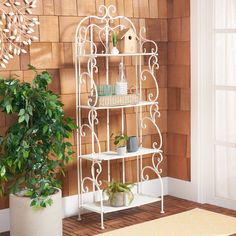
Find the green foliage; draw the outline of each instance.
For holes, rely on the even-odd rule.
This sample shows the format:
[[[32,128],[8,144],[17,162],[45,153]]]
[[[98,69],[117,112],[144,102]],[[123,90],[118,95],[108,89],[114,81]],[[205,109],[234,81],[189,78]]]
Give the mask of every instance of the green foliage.
[[[118,134],[120,135],[115,135],[114,140],[114,145],[115,145],[119,147],[125,146],[125,144],[128,140],[128,136],[125,134]],[[111,137],[114,135],[113,133]]]
[[[125,192],[129,194],[130,200],[130,204],[133,199],[133,192],[132,194],[131,188],[132,188],[134,184],[131,183],[127,183],[115,182],[113,179],[112,182],[108,184],[108,186],[103,190],[108,196],[110,201],[112,201],[114,194],[118,192]]]
[[[112,36],[113,47],[116,47],[117,45],[117,34],[114,30],[114,32]]]
[[[45,207],[52,204],[52,200],[50,197],[55,191],[55,187],[60,187],[60,183],[57,176],[64,173],[64,168],[73,155],[72,144],[66,141],[72,134],[72,132],[76,127],[70,118],[65,117],[63,109],[63,105],[60,101],[58,96],[48,89],[48,85],[51,81],[51,75],[46,71],[39,74],[33,66],[29,65],[29,69],[35,71],[35,76],[32,86],[28,83],[22,83],[16,79],[5,79],[0,78],[0,109],[8,115],[16,116],[17,120],[14,124],[10,126],[6,132],[4,137],[0,137],[0,195],[8,193],[16,193],[23,189],[27,189],[25,195],[32,199],[31,206],[38,207]]]

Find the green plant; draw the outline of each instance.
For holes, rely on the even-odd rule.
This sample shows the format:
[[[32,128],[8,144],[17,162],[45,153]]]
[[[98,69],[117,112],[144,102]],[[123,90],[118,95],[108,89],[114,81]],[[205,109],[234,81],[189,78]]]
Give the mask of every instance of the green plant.
[[[114,140],[114,145],[118,146],[116,147],[121,147],[125,146],[125,142],[129,141],[128,140],[128,136],[125,134],[118,134],[120,135],[115,135]],[[113,133],[111,137],[114,135]]]
[[[45,207],[52,204],[51,194],[55,193],[55,187],[60,187],[60,182],[58,179],[58,174],[64,174],[64,168],[66,164],[71,158],[73,153],[71,144],[67,140],[71,135],[74,128],[76,127],[71,119],[64,116],[63,105],[60,101],[58,96],[48,89],[48,86],[51,81],[51,75],[46,71],[39,74],[33,66],[29,65],[29,69],[35,71],[35,77],[32,84],[21,82],[16,79],[5,79],[0,78],[0,109],[8,115],[12,115],[17,117],[16,122],[10,126],[3,137],[0,136],[0,194],[13,193],[17,193],[24,189],[24,195],[32,199],[31,206],[38,207]]]
[[[117,45],[117,34],[114,30],[114,32],[112,36],[113,47],[116,47]]]
[[[122,192],[127,193],[129,198],[129,204],[131,203],[134,197],[132,192],[131,189],[132,188],[134,184],[130,183],[123,183],[112,181],[112,182],[107,184],[109,185],[103,190],[107,195],[109,197],[109,201],[112,201],[113,198],[115,193]]]

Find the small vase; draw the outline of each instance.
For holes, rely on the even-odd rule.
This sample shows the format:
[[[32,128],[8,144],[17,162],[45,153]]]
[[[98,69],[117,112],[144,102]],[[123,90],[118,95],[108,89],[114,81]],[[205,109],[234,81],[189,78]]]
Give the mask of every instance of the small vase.
[[[125,155],[127,150],[126,146],[121,146],[123,147],[117,147],[117,154],[120,156],[124,156]]]
[[[115,91],[116,91],[116,95],[127,95],[127,92],[128,86],[127,82],[116,82],[116,86]]]
[[[111,54],[115,55],[119,54],[119,50],[115,47],[113,47],[111,51]]]
[[[139,148],[138,139],[136,136],[130,136],[127,142],[127,152],[137,152]]]

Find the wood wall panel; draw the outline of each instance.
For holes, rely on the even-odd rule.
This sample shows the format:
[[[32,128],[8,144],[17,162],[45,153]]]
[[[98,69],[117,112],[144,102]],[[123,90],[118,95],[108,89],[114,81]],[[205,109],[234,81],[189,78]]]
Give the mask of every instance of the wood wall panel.
[[[171,121],[176,115],[175,111],[180,112],[178,119],[183,118],[182,111],[186,120],[189,113],[189,102],[185,100],[189,99],[189,56],[186,54],[183,59],[180,53],[188,53],[189,41],[189,32],[185,30],[189,23],[188,3],[185,8],[185,3],[190,0],[181,0],[181,4],[177,4],[178,0],[110,0],[44,0],[37,0],[37,7],[34,11],[35,16],[40,18],[41,24],[35,34],[39,37],[38,42],[34,42],[29,49],[29,53],[15,58],[11,61],[6,69],[0,69],[0,75],[5,77],[15,74],[19,75],[20,80],[28,82],[32,81],[32,73],[27,71],[27,65],[30,63],[37,67],[40,71],[47,69],[53,74],[53,82],[50,88],[61,95],[61,99],[64,104],[66,114],[75,119],[75,89],[73,73],[74,43],[75,29],[81,18],[91,14],[101,15],[98,11],[99,4],[116,4],[119,14],[124,14],[132,20],[138,29],[143,26],[147,27],[147,38],[158,41],[160,70],[156,73],[160,87],[160,108],[162,113],[159,123],[163,132],[164,148],[165,154],[167,154],[168,146],[167,141],[180,137],[180,143],[182,146],[182,140],[187,138],[187,152],[186,157],[182,155],[174,155],[180,151],[176,146],[173,147],[169,156],[172,160],[169,172],[167,168],[167,157],[166,155],[162,165],[163,171],[163,176],[169,175],[174,177],[188,179],[189,173],[190,154],[188,120],[188,124],[183,127],[179,124],[179,129],[184,131],[176,132],[171,129],[176,126]],[[66,196],[77,193],[77,186],[76,165],[75,160],[68,165],[66,172],[66,178],[63,178],[63,195]],[[167,101],[170,90],[168,90],[169,87],[180,90],[180,96],[176,110],[167,111],[169,104]],[[135,160],[131,159],[126,161],[126,172],[127,180],[132,181],[136,181]],[[97,129],[102,142],[100,143],[104,151],[107,145],[105,141],[104,122],[105,112],[100,112],[98,116],[102,118]],[[171,23],[173,30],[173,25],[172,18],[181,18],[178,28],[181,32],[177,36],[168,34],[168,24]],[[134,115],[134,109],[127,109],[125,112],[127,130],[131,135]],[[145,131],[145,143],[151,146],[151,141],[153,141],[157,136],[152,126]],[[111,168],[114,178],[120,179],[121,169],[122,164],[118,161],[113,161]],[[13,121],[1,114],[0,117],[0,134],[4,133],[7,126]],[[118,111],[113,111],[110,118],[115,120],[112,126],[113,131],[120,131]],[[133,70],[134,60],[126,57],[125,61],[130,79],[133,80]],[[84,152],[91,152],[91,135],[88,134],[83,142],[82,148]],[[104,66],[104,60],[98,61],[99,71],[97,80],[102,80],[104,76],[103,70]],[[168,44],[168,37],[172,37],[172,47],[176,50],[174,58],[168,58],[172,53]],[[89,172],[91,163],[85,161],[83,164],[83,171],[85,174]],[[144,94],[153,89],[153,83],[146,83],[144,90]],[[8,207],[8,201],[4,199],[0,199],[0,209]],[[113,61],[114,66],[110,73],[111,76],[117,76],[118,69]],[[150,165],[150,157],[146,157],[144,163]],[[87,121],[87,113],[83,112],[83,121]],[[170,111],[173,116],[172,119],[167,119]],[[86,100],[87,95],[85,92],[82,98]],[[101,177],[106,177],[107,173],[105,171]],[[174,137],[168,138],[169,133]],[[75,145],[75,138],[71,140]],[[175,120],[181,124],[181,120]],[[175,170],[175,168],[180,168],[180,170]],[[147,112],[146,107],[143,111]],[[183,161],[178,162],[179,158]],[[180,59],[181,63],[176,61]],[[106,163],[103,167],[106,169]],[[146,63],[145,59],[142,63]]]
[[[190,0],[168,0],[168,64],[167,68],[168,80],[168,115],[167,113],[168,121],[168,146],[167,150],[168,160],[168,176],[185,180],[190,180],[190,132],[191,134],[190,125]]]

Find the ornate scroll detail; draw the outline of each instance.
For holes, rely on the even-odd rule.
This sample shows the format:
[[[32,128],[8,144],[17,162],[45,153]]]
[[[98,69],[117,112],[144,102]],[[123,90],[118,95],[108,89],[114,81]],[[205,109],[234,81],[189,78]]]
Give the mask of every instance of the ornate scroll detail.
[[[84,193],[88,192],[89,190],[87,186],[85,186],[85,182],[87,181],[91,181],[96,187],[98,191],[99,190],[101,191],[102,180],[98,180],[98,179],[102,171],[102,169],[101,162],[99,161],[93,161],[92,165],[91,166],[91,177],[87,177],[83,178],[81,185],[82,191]]]
[[[98,122],[97,111],[92,109],[92,110],[89,111],[88,118],[88,124],[85,124],[81,125],[80,129],[80,133],[81,137],[85,137],[86,135],[85,128],[87,128],[91,131],[92,135],[94,138],[97,144],[98,148],[98,153],[101,153],[101,148],[99,140],[97,135],[93,128],[93,126],[98,124]]]
[[[124,16],[113,16],[116,12],[116,8],[113,4],[107,7],[105,5],[101,5],[99,8],[99,13],[103,15],[101,17],[97,16],[89,16],[84,18],[80,23],[77,28],[76,33],[76,41],[79,45],[78,50],[78,54],[81,55],[85,54],[84,51],[86,49],[86,45],[87,43],[91,45],[92,45],[92,50],[90,50],[90,54],[94,54],[94,56],[97,52],[97,47],[94,43],[90,38],[91,31],[97,31],[96,33],[98,37],[100,42],[103,46],[104,48],[105,49],[100,52],[103,53],[109,53],[109,44],[110,38],[115,30],[119,30],[124,29],[128,27],[131,27],[134,31],[136,35],[136,29],[134,25],[130,19]],[[116,24],[116,26],[112,26],[112,25],[116,20],[118,21],[123,20],[127,23],[124,24]],[[90,22],[94,20],[97,20],[102,25],[98,25],[93,23]],[[87,26],[86,22],[89,22],[89,25]]]
[[[80,86],[82,85],[86,85],[86,81],[85,78],[87,77],[90,79],[91,83],[90,95],[87,102],[87,105],[92,108],[93,107],[95,107],[97,103],[98,97],[97,87],[95,82],[92,76],[93,72],[98,73],[98,68],[96,64],[96,58],[92,58],[94,57],[88,59],[87,68],[87,72],[85,72],[81,73],[79,78]]]
[[[162,172],[162,168],[161,170],[160,165],[163,160],[163,156],[161,152],[158,153],[154,153],[152,156],[152,166],[147,166],[142,169],[141,173],[141,177],[143,181],[145,181],[149,180],[149,176],[148,174],[144,175],[145,171],[150,170],[156,173],[160,179],[160,175]]]
[[[151,46],[151,53],[158,55],[158,48],[156,43],[154,42],[156,41],[150,40],[145,38],[144,35],[146,32],[146,28],[144,27],[143,26],[140,30],[139,37],[140,35],[140,52],[146,53],[147,51],[145,47],[146,44],[147,46],[148,42]]]
[[[152,55],[149,57],[148,64],[148,69],[144,69],[141,73],[141,79],[142,81],[146,81],[147,79],[147,75],[149,75],[153,81],[155,85],[156,90],[156,94],[155,97],[151,91],[148,95],[148,100],[152,102],[156,102],[158,98],[159,94],[159,88],[155,75],[155,70],[159,69],[159,67],[157,55]]]
[[[158,109],[158,104],[155,103],[150,106],[150,110],[149,111],[150,116],[145,116],[147,117],[142,118],[141,123],[141,127],[142,129],[146,129],[147,127],[147,122],[149,122],[154,126],[157,131],[159,138],[159,145],[157,141],[153,142],[153,148],[156,149],[160,150],[162,147],[162,137],[161,132],[159,128],[156,123],[156,119],[160,117],[160,113]]]
[[[104,5],[100,5],[99,9],[99,13],[104,14],[102,18],[103,19],[108,18],[112,19],[113,17],[111,16],[112,12],[114,15],[116,12],[116,7],[114,5],[110,5],[107,7]]]
[[[94,26],[92,25],[87,26],[89,27],[81,26],[78,32],[78,50],[78,54],[79,56],[85,54],[86,52],[86,47],[87,45],[91,47],[91,54],[96,54],[97,52],[97,48],[96,44],[92,41],[88,39],[87,38],[88,33],[89,35],[89,30]],[[99,26],[94,25],[97,27]]]

